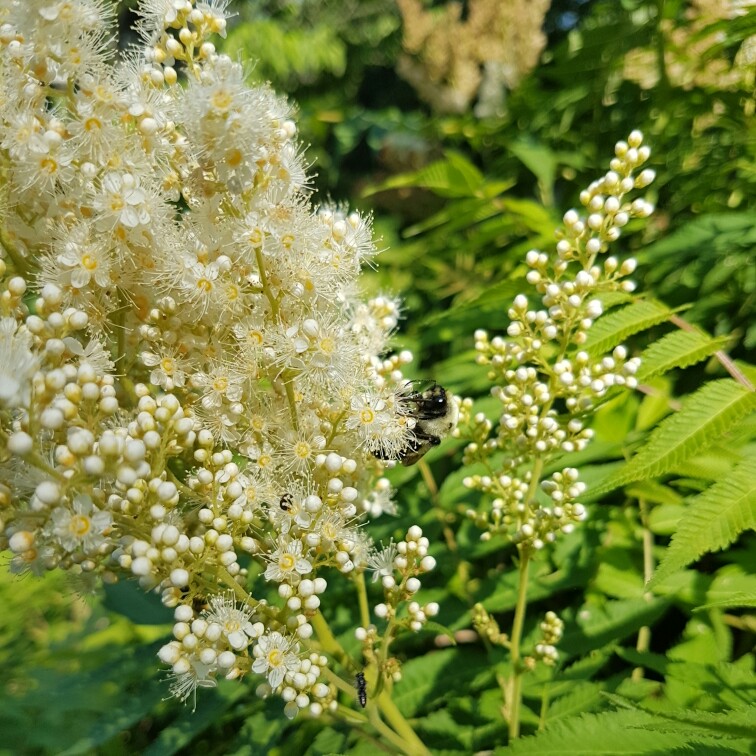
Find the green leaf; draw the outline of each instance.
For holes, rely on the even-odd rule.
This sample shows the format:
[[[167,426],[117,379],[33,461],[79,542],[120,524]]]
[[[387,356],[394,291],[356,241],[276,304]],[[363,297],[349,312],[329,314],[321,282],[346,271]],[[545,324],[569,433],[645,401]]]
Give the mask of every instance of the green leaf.
[[[727,608],[734,607],[756,609],[756,592],[746,593],[738,592],[720,600],[702,605],[693,609],[694,612],[702,611],[717,608]]]
[[[546,730],[533,737],[526,737],[510,743],[506,750],[498,749],[494,752],[503,756],[517,756],[527,754],[531,756],[615,756],[623,754],[652,754],[659,756],[672,753],[674,749],[684,749],[687,754],[711,754],[717,751],[690,748],[694,746],[704,745],[709,748],[721,745],[721,738],[715,738],[699,731],[690,732],[681,727],[671,732],[651,731],[648,725],[665,721],[655,715],[640,711],[622,710],[573,717],[556,722]]]
[[[725,479],[719,481],[693,500],[680,523],[664,556],[649,584],[651,587],[674,572],[697,560],[704,553],[724,549],[733,542],[744,530],[756,528],[756,458],[743,460]]]
[[[584,348],[588,353],[595,356],[605,354],[634,334],[652,327],[665,321],[672,315],[673,311],[660,302],[651,299],[636,302],[625,307],[618,311],[609,313],[598,318],[588,333]]]
[[[741,419],[756,409],[756,392],[749,390],[731,379],[721,379],[707,384],[686,399],[682,409],[662,422],[652,433],[643,447],[626,465],[599,485],[593,493],[600,494],[631,482],[652,478],[671,471],[674,467],[709,446]]]
[[[667,334],[647,348],[641,355],[641,366],[637,375],[638,380],[645,381],[652,377],[666,372],[674,368],[680,368],[687,367],[707,358],[715,352],[725,348],[730,341],[730,337],[724,336],[714,338],[697,329],[693,331],[677,331]]]
[[[602,699],[601,688],[598,684],[591,682],[580,682],[572,685],[569,692],[555,700],[549,706],[546,720],[550,726],[555,722],[580,713],[589,711],[599,707]]]
[[[643,598],[607,601],[601,606],[586,604],[578,613],[579,630],[568,625],[560,646],[568,654],[583,654],[591,650],[600,648],[615,641],[623,639],[632,635],[645,625],[652,625],[668,609],[668,601],[661,599],[647,601]]]
[[[651,511],[648,520],[649,528],[653,534],[668,536],[672,535],[676,529],[685,512],[685,506],[674,504],[676,505],[664,505],[656,507]]]
[[[418,187],[428,189],[441,196],[448,197],[469,197],[482,196],[481,190],[484,183],[484,177],[478,168],[460,154],[448,151],[444,160],[437,161],[414,172],[397,175],[378,185],[366,190],[365,196],[391,189],[411,187]]]
[[[402,680],[395,686],[392,697],[402,713],[410,717],[417,715],[420,710],[439,698],[456,695],[455,691],[467,688],[476,674],[487,667],[486,657],[479,650],[466,647],[457,647],[453,649],[440,651],[410,660],[404,665],[402,672]]]
[[[607,698],[617,705],[647,713],[663,721],[649,723],[648,727],[660,730],[674,730],[678,729],[677,725],[682,724],[688,727],[697,727],[730,738],[741,738],[756,739],[756,705],[732,711],[715,712],[690,710],[678,711],[666,711],[650,710],[616,694],[604,694]],[[673,725],[665,724],[665,720]]]
[[[161,729],[159,736],[142,752],[148,756],[171,756],[187,746],[202,733],[211,728],[231,709],[236,702],[250,695],[249,690],[243,685],[221,681],[218,686],[210,691],[199,691],[198,696],[201,700],[201,706],[198,702],[196,712],[187,706],[174,721]]]

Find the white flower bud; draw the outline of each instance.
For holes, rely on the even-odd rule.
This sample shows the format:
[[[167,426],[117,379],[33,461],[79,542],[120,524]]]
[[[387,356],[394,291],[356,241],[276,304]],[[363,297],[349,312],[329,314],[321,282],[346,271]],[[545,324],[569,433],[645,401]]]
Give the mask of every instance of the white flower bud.
[[[189,583],[189,572],[184,569],[178,568],[171,571],[170,576],[171,584],[179,588],[187,586]]]

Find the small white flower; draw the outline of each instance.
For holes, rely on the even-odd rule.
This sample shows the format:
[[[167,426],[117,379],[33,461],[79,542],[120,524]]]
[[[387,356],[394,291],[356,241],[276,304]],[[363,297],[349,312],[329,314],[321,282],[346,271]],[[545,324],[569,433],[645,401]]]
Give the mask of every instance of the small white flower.
[[[107,542],[107,537],[112,524],[112,516],[109,512],[96,509],[92,500],[88,495],[80,494],[75,497],[71,508],[65,507],[57,507],[53,510],[47,528],[50,535],[68,552],[73,552],[79,549],[88,553],[94,552],[103,544]]]
[[[216,687],[217,683],[213,676],[216,665],[205,665],[198,659],[191,659],[188,671],[177,673],[173,672],[169,675],[173,678],[170,687],[171,695],[184,703],[190,696],[194,697],[193,704],[196,709],[196,688],[209,688]]]
[[[254,672],[266,675],[272,688],[276,688],[282,683],[287,672],[295,673],[299,670],[300,661],[297,655],[298,645],[293,640],[284,636],[275,630],[260,637],[253,651],[255,658],[252,668]]]
[[[140,176],[129,173],[108,172],[103,178],[101,185],[101,192],[95,199],[93,203],[95,208],[101,213],[101,217],[107,225],[113,226],[118,223],[127,228],[134,228],[138,226],[146,226],[151,222],[150,199],[141,186]]]
[[[236,651],[244,650],[249,644],[250,640],[256,637],[259,633],[251,621],[252,612],[249,607],[237,607],[236,603],[232,594],[224,594],[211,598],[210,603],[210,609],[202,614],[208,622],[219,624],[231,647]]]
[[[298,583],[301,575],[307,574],[312,571],[312,563],[302,556],[303,546],[302,541],[294,540],[292,541],[279,541],[278,547],[268,558],[270,562],[264,574],[266,580],[279,582]]]
[[[376,582],[383,577],[387,577],[393,575],[395,566],[393,561],[399,552],[392,539],[388,545],[380,550],[376,550],[371,553],[368,559],[368,566],[373,572],[373,582]]]

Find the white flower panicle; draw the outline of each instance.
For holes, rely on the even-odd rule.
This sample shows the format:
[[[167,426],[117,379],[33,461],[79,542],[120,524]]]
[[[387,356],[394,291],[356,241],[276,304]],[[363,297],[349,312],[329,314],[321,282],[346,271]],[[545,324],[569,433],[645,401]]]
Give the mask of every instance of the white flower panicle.
[[[141,48],[118,60],[111,41],[115,21],[111,3],[100,0],[0,0],[0,158],[3,164],[0,229],[0,547],[12,550],[12,570],[39,573],[56,567],[113,581],[129,575],[175,610],[174,638],[159,654],[172,669],[174,693],[184,700],[222,676],[265,675],[264,691],[282,695],[289,717],[306,708],[314,715],[336,705],[333,689],[319,680],[327,660],[307,646],[327,582],[319,573],[356,575],[367,568],[373,545],[360,526],[360,516],[395,512],[382,460],[389,459],[413,440],[412,426],[396,399],[406,387],[402,371],[412,354],[385,355],[388,339],[398,323],[399,304],[384,294],[365,302],[359,295],[359,270],[376,254],[369,220],[339,207],[316,208],[311,203],[308,175],[290,105],[265,86],[247,87],[242,66],[216,51],[210,37],[226,34],[226,0],[144,0],[138,7]],[[409,539],[401,584],[402,597],[417,591],[417,574],[428,568],[427,543]],[[275,585],[281,602],[268,606],[249,595],[249,561],[257,563],[263,582]],[[413,628],[423,623],[418,606],[411,611]]]
[[[564,228],[558,231],[555,257],[533,249],[524,259],[529,269],[526,279],[535,292],[516,296],[508,312],[510,322],[505,335],[491,338],[483,329],[474,333],[478,364],[488,366],[493,396],[500,401],[500,414],[496,426],[482,413],[475,413],[470,399],[460,403],[461,426],[457,434],[466,433],[470,441],[465,451],[465,464],[483,463],[488,472],[467,477],[464,484],[490,496],[491,509],[483,512],[471,510],[467,513],[484,531],[482,538],[488,539],[494,534],[504,533],[522,548],[538,550],[562,533],[569,533],[587,514],[579,499],[586,490],[574,468],[566,468],[543,480],[540,473],[544,464],[564,454],[583,450],[594,434],[586,424],[595,405],[611,391],[620,387],[634,390],[640,361],[618,345],[609,355],[597,355],[585,348],[590,329],[603,310],[602,298],[610,293],[616,302],[628,299],[635,286],[628,278],[636,268],[633,258],[620,263],[615,257],[600,258],[618,238],[631,218],[647,218],[654,208],[644,199],[627,199],[629,192],[648,186],[654,180],[654,171],[641,168],[651,154],[639,131],[632,132],[626,142],[618,142],[609,171],[580,195],[586,216],[571,210],[564,215]],[[504,452],[503,461],[495,467],[491,458]]]

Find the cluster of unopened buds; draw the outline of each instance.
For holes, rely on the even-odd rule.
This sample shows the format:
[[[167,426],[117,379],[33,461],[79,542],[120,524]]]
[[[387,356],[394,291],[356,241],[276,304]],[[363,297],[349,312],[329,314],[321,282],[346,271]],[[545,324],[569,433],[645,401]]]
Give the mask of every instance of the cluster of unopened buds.
[[[631,258],[620,263],[614,256],[598,261],[632,218],[645,218],[654,210],[645,199],[626,199],[627,193],[650,185],[655,172],[640,168],[650,157],[640,132],[633,131],[627,141],[617,143],[609,171],[579,196],[588,213],[584,216],[571,209],[564,216],[564,227],[557,232],[556,256],[533,250],[526,254],[526,281],[535,289],[535,295],[518,294],[508,310],[509,323],[505,336],[490,337],[483,329],[474,333],[478,364],[487,366],[492,395],[501,403],[496,424],[463,402],[460,411],[460,433],[469,439],[463,458],[466,465],[482,463],[489,471],[465,477],[464,484],[491,497],[490,511],[469,510],[467,514],[484,530],[483,539],[502,532],[523,548],[538,550],[585,518],[586,510],[578,500],[586,489],[574,468],[566,468],[541,481],[540,473],[545,463],[567,453],[583,451],[594,435],[587,423],[591,410],[613,390],[636,388],[640,359],[628,356],[625,346],[616,346],[609,355],[594,354],[588,337],[591,329],[603,312],[601,296],[611,293],[622,302],[634,289],[634,283],[627,278],[637,267]],[[490,463],[495,454],[497,469]]]
[[[478,634],[486,639],[492,644],[509,647],[509,638],[507,634],[501,632],[500,628],[495,618],[488,613],[483,605],[479,603],[473,607],[472,614],[472,622],[474,627]]]
[[[422,605],[414,598],[422,584],[418,576],[431,572],[436,566],[436,559],[428,554],[429,541],[422,533],[422,529],[414,524],[408,530],[404,539],[396,543],[390,542],[388,546],[373,552],[368,560],[369,569],[373,570],[373,581],[381,581],[384,591],[384,601],[374,606],[374,613],[377,618],[388,621],[392,625],[404,626],[415,632],[420,631],[427,621],[438,614],[439,606],[435,601]],[[356,637],[370,650],[378,638],[374,625],[367,628],[359,627],[356,631]],[[406,606],[406,615],[400,615],[401,606]]]
[[[562,637],[564,626],[564,622],[552,611],[548,611],[539,626],[541,633],[541,638],[534,648],[534,655],[536,659],[542,661],[549,666],[554,666],[558,660],[559,655],[557,650],[556,645]]]
[[[484,530],[482,540],[489,540],[493,534],[502,533],[510,535],[513,542],[536,551],[542,549],[545,544],[554,542],[559,533],[570,533],[576,525],[584,520],[587,514],[585,508],[577,499],[585,493],[586,485],[578,479],[578,471],[574,468],[566,468],[539,483],[541,490],[549,496],[551,502],[535,507],[528,504],[527,494],[530,489],[531,474],[527,471],[522,479],[505,474],[495,478],[479,475],[469,476],[463,480],[464,486],[493,496],[490,510],[479,512],[470,508],[466,515]]]

